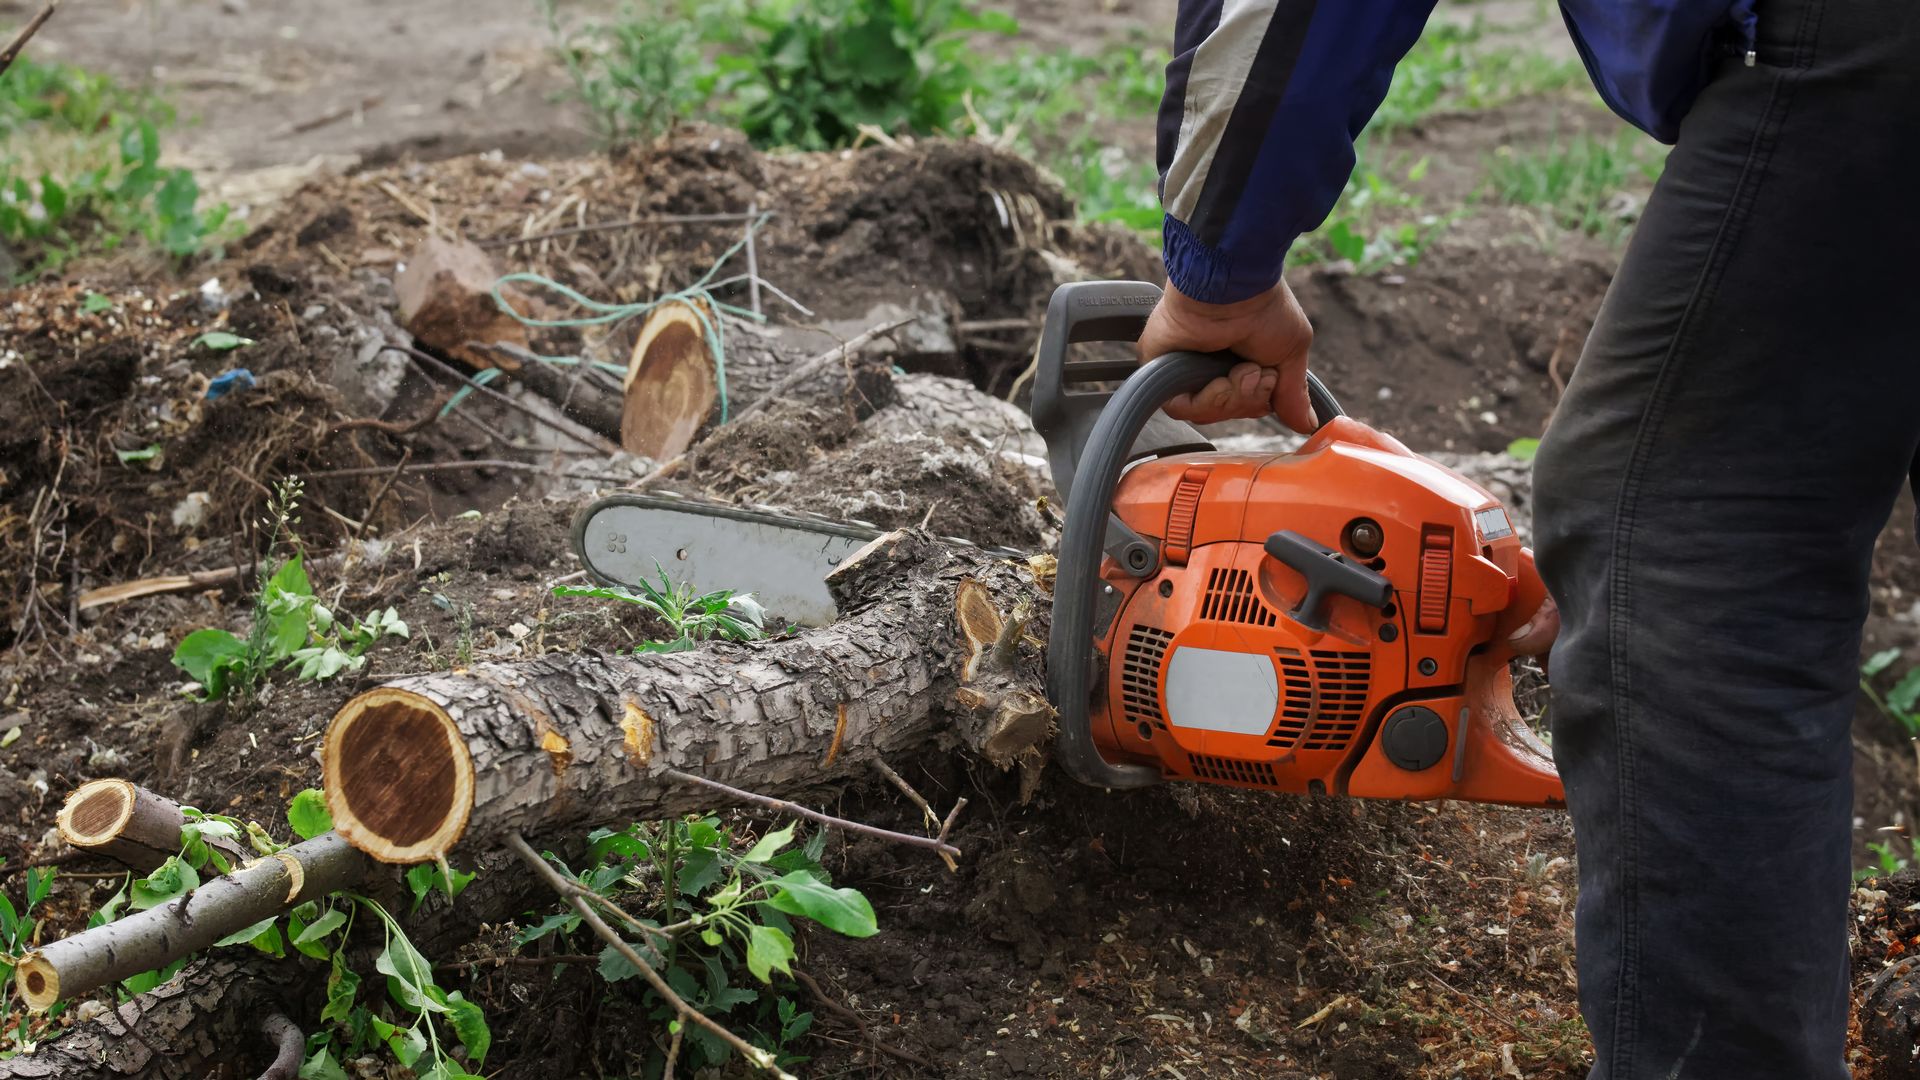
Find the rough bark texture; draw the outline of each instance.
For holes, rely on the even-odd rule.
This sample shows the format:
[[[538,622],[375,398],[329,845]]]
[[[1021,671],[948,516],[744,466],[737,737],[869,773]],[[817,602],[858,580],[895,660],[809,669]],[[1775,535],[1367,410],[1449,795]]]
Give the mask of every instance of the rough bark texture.
[[[182,849],[181,828],[187,823],[178,803],[122,779],[89,781],[70,794],[58,816],[57,825],[62,838],[76,848],[105,855],[140,873],[149,873]],[[210,841],[235,867],[250,859],[250,853],[233,841]]]
[[[617,440],[620,433],[621,405],[620,399],[595,377],[575,367],[554,366],[535,360],[522,362],[512,376],[529,390],[554,403],[568,418],[601,435]]]
[[[881,435],[954,434],[973,441],[988,450],[1018,454],[1041,473],[1046,472],[1046,448],[1027,413],[1011,403],[983,393],[966,380],[927,374],[907,374],[894,376],[898,402],[866,423],[867,429]]]
[[[172,901],[46,945],[23,957],[14,978],[22,999],[39,1009],[143,972],[160,969],[180,957],[208,948],[224,937],[304,903],[354,885],[367,875],[371,862],[343,842],[337,834],[329,833],[293,846],[234,873],[214,878],[179,900]]]
[[[295,963],[210,958],[193,962],[174,979],[37,1047],[31,1054],[0,1062],[0,1080],[56,1077],[67,1080],[145,1077],[182,1080],[220,1075],[253,1076],[275,1057],[275,1049],[259,1033],[261,1015],[287,1011],[294,985],[308,973]],[[255,1062],[254,1068],[220,1071],[219,1065]]]
[[[916,746],[947,733],[1005,765],[1037,755],[1049,722],[1037,641],[1016,634],[999,664],[990,659],[1007,611],[1045,612],[1032,567],[942,545],[918,532],[890,533],[850,559],[828,580],[844,619],[793,638],[750,645],[714,645],[694,653],[641,656],[570,654],[404,679],[355,699],[336,715],[325,740],[325,788],[337,829],[361,850],[395,861],[420,861],[440,850],[486,851],[511,831],[537,835],[691,811],[711,803],[711,794],[660,775],[673,767],[750,790],[782,796],[865,769],[873,756]],[[460,800],[459,784],[425,779],[410,763],[444,753],[448,739],[471,766],[470,797],[441,815],[454,824],[429,843],[416,816],[434,799]]]

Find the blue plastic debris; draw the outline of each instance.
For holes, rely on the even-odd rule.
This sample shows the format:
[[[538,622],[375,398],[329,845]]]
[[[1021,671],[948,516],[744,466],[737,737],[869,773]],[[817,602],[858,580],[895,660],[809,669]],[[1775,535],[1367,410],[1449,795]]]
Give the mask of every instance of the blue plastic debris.
[[[255,376],[246,368],[234,368],[222,373],[212,379],[205,395],[206,400],[214,400],[232,391],[251,389],[256,383]]]

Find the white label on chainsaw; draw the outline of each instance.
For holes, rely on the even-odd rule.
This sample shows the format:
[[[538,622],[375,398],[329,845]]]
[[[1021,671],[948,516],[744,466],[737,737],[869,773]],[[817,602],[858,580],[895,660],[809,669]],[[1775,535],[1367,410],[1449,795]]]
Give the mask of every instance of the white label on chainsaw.
[[[1169,724],[1181,728],[1265,736],[1273,725],[1278,708],[1279,684],[1271,655],[1181,646],[1170,655],[1165,678],[1165,705]]]

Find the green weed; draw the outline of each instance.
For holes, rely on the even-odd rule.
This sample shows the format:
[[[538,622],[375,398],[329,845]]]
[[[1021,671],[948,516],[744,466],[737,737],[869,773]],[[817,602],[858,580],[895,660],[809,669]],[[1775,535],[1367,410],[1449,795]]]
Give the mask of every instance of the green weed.
[[[597,135],[608,144],[652,140],[681,120],[698,115],[711,94],[715,73],[701,50],[700,26],[676,0],[627,0],[613,19],[572,28],[562,26],[554,0],[542,0],[550,32],[573,85],[573,95],[586,111]]]
[[[1534,49],[1486,44],[1487,31],[1479,20],[1464,26],[1433,21],[1396,69],[1389,92],[1367,128],[1381,135],[1414,126],[1435,112],[1460,112],[1493,108],[1524,98],[1565,92],[1587,85],[1588,76],[1578,61],[1554,59]]]
[[[1894,721],[1909,739],[1920,739],[1920,665],[1907,670],[1883,696],[1874,685],[1874,680],[1892,667],[1901,655],[1901,650],[1894,648],[1878,652],[1864,662],[1861,668],[1859,684],[1862,691],[1881,713]]]
[[[232,235],[226,206],[201,207],[199,185],[189,170],[160,166],[160,132],[174,121],[170,108],[154,98],[121,90],[109,78],[66,65],[38,63],[21,58],[0,79],[0,242],[15,249],[31,273],[49,272],[78,254],[113,251],[139,241],[172,256],[189,256]]]
[[[1868,850],[1875,858],[1874,865],[1858,868],[1854,872],[1853,877],[1856,882],[1879,877],[1889,877],[1909,867],[1916,860],[1920,860],[1920,839],[1909,839],[1904,855],[1892,842],[1871,842],[1866,845]]]
[[[725,1023],[751,1043],[774,1054],[783,1069],[804,1061],[792,1048],[813,1022],[797,1001],[790,979],[795,918],[806,918],[835,933],[862,938],[878,932],[871,903],[855,888],[835,888],[820,861],[826,834],[817,831],[805,844],[793,847],[794,825],[766,833],[740,851],[731,831],[716,817],[699,817],[590,833],[586,867],[576,873],[550,851],[544,855],[559,871],[593,894],[629,910],[636,900],[653,905],[654,917],[638,917],[640,937],[629,943],[690,1006]],[[690,1074],[727,1062],[731,1049],[700,1026],[677,1027],[672,1007],[647,990],[653,1018],[685,1039],[680,1061]],[[580,915],[570,907],[535,921],[514,939],[518,947],[555,935],[569,940],[580,930]],[[599,952],[598,973],[611,984],[626,981],[639,971],[610,944]],[[665,1039],[650,1048],[647,1074],[665,1060]]]
[[[278,484],[269,508],[270,540],[255,598],[251,629],[245,639],[219,628],[202,628],[187,635],[173,653],[172,663],[196,680],[201,698],[249,697],[274,666],[292,665],[299,680],[320,681],[364,666],[366,652],[382,637],[409,637],[409,629],[392,606],[362,619],[342,621],[315,595],[301,555],[297,553],[273,566],[281,547],[289,542],[303,485],[295,477]]]
[[[1289,258],[1295,265],[1346,260],[1360,273],[1374,273],[1390,267],[1414,265],[1457,215],[1421,214],[1421,199],[1400,185],[1419,182],[1429,165],[1424,157],[1406,169],[1399,182],[1372,166],[1364,137],[1356,149],[1358,161],[1338,203],[1321,227],[1297,240]]]
[[[1632,221],[1615,204],[1615,197],[1630,185],[1655,181],[1664,165],[1664,151],[1656,151],[1657,144],[1633,129],[1624,128],[1610,136],[1582,134],[1566,140],[1556,139],[1545,149],[1518,153],[1504,146],[1488,161],[1488,184],[1493,197],[1501,203],[1547,208],[1555,221],[1564,228],[1613,239],[1621,237]]]
[[[664,620],[673,637],[640,644],[634,651],[671,653],[688,650],[707,640],[748,641],[764,637],[764,609],[749,595],[722,590],[697,595],[688,584],[674,585],[657,563],[658,583],[642,580],[635,591],[617,587],[558,585],[552,590],[555,596],[607,599],[633,604]]]

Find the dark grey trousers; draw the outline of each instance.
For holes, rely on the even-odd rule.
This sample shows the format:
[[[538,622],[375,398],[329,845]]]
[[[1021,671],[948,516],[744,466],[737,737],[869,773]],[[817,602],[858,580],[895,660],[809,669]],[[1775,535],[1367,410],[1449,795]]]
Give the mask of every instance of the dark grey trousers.
[[[1536,463],[1538,548],[1541,569],[1564,614],[1551,660],[1554,750],[1567,785],[1579,857],[1577,945],[1581,1006],[1597,1052],[1595,1080],[1831,1080],[1843,1077],[1848,998],[1847,916],[1851,812],[1850,734],[1872,546],[1920,452],[1920,6],[1893,0],[1761,0],[1759,63],[1726,57],[1690,115],[1628,251]]]

